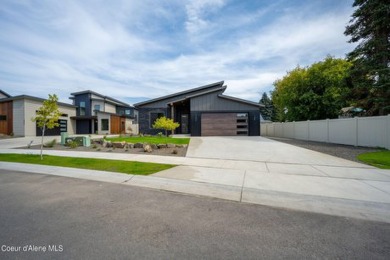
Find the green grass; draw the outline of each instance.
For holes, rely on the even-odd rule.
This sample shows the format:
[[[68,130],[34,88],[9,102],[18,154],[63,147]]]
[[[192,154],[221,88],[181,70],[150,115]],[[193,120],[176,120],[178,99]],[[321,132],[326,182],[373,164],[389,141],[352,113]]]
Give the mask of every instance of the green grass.
[[[376,167],[384,169],[390,169],[390,151],[386,150],[386,151],[373,152],[365,153],[358,155],[357,157],[359,160]]]
[[[174,167],[176,165],[165,164],[149,163],[126,161],[117,160],[97,159],[84,158],[68,157],[64,157],[44,155],[44,159],[40,160],[40,155],[12,154],[0,154],[0,161],[15,162],[22,163],[37,164],[55,166],[59,166],[75,168],[88,169],[123,173],[127,174],[142,175],[147,175],[151,174]]]
[[[132,137],[123,137],[107,138],[105,139],[114,142],[119,142],[123,141],[131,143],[141,143],[160,144],[165,144],[169,143],[174,144],[189,144],[190,138],[182,138],[162,137],[155,136],[143,137],[136,136]]]

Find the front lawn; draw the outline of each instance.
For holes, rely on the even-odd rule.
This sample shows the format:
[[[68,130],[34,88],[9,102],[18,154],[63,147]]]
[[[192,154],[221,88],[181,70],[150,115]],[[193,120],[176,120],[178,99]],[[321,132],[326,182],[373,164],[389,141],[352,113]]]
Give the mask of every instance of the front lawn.
[[[75,168],[88,169],[123,173],[127,174],[140,175],[147,175],[151,174],[174,167],[176,165],[151,163],[137,162],[116,160],[98,159],[85,158],[67,157],[44,155],[44,159],[40,160],[40,155],[12,154],[0,154],[0,161],[14,162],[46,165],[55,166],[59,166]]]
[[[176,144],[189,144],[190,138],[176,138],[161,136],[163,137],[153,136],[142,137],[138,136],[133,136],[131,137],[122,137],[106,138],[106,140],[114,142],[120,142],[124,141],[130,143],[139,143],[160,144],[169,144],[167,143]]]
[[[384,169],[390,169],[390,151],[386,150],[386,151],[373,152],[365,153],[358,155],[357,157],[359,160],[376,167]]]

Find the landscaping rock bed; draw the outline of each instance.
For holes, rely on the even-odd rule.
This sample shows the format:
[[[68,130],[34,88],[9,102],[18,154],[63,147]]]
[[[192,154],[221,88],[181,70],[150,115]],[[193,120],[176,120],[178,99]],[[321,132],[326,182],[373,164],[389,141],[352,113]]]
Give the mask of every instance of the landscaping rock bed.
[[[156,155],[185,157],[187,150],[188,145],[178,144],[150,144],[134,143],[118,142],[102,141],[104,142],[97,141],[93,141],[90,147],[79,146],[75,148],[71,148],[60,144],[54,144],[53,147],[45,147],[44,150],[63,150],[76,151],[99,152],[126,153],[133,154],[143,154],[147,155],[149,154]],[[22,147],[19,149],[40,149],[40,145],[32,145],[30,148],[26,147]]]

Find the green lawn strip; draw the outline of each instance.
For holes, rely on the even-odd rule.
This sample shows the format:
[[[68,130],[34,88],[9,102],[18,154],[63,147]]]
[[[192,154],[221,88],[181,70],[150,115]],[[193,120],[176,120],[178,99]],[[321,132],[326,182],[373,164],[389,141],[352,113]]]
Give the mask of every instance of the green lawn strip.
[[[66,157],[54,156],[48,155],[44,155],[44,159],[40,160],[40,155],[22,154],[0,154],[0,161],[24,163],[67,167],[76,168],[97,170],[115,172],[137,175],[148,175],[177,166],[176,165],[152,163],[137,162],[117,160],[97,159],[86,158]]]
[[[361,154],[356,157],[359,159],[359,160],[376,167],[384,169],[390,169],[390,151],[385,151],[373,152],[365,153]]]
[[[190,138],[182,138],[162,137],[157,137],[153,136],[149,137],[139,137],[135,136],[137,137],[124,137],[106,138],[106,140],[114,142],[121,142],[123,141],[131,143],[140,143],[161,144],[165,144],[169,143],[174,144],[189,144]]]

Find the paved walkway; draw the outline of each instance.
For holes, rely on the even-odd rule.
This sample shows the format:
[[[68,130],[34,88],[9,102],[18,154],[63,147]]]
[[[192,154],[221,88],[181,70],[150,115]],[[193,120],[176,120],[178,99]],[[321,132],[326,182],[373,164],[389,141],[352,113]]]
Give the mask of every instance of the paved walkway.
[[[253,138],[192,138],[188,152],[187,157],[176,157],[145,155],[84,152],[68,151],[45,151],[45,153],[60,156],[71,156],[89,158],[98,158],[176,164],[180,166],[149,176],[136,176],[77,169],[0,162],[0,168],[4,169],[34,172],[132,185],[213,197],[237,201],[309,211],[342,216],[390,222],[390,171],[377,169],[372,167],[286,144],[259,137]],[[0,141],[0,153],[39,153],[39,150],[4,149]],[[221,147],[221,143],[225,143],[226,148]],[[240,142],[245,143],[239,147]]]

